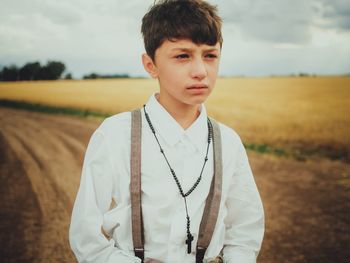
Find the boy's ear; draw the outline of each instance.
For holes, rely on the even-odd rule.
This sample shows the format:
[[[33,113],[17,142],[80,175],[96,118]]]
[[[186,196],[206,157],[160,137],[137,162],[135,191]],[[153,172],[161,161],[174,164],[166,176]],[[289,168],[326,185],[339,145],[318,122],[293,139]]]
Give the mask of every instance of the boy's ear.
[[[142,62],[145,69],[150,75],[153,78],[157,78],[158,76],[158,70],[156,66],[150,56],[146,53],[142,54]]]

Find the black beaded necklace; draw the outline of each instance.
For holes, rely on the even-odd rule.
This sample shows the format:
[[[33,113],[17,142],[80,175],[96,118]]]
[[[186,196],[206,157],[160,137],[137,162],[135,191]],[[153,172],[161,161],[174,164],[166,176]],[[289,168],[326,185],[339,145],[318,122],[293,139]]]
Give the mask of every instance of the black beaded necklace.
[[[199,176],[193,186],[185,193],[183,190],[174,170],[172,168],[159,141],[154,128],[144,105],[143,107],[144,109],[145,117],[154,136],[160,149],[160,151],[164,158],[167,164],[179,190],[180,194],[184,199],[185,207],[186,211],[187,229],[187,238],[186,242],[187,246],[187,253],[190,254],[192,249],[191,246],[193,240],[193,236],[190,231],[190,218],[188,212],[186,197],[190,195],[195,189],[198,185],[202,178],[202,174],[205,166],[208,160],[208,155],[210,143],[212,138],[213,130],[212,123],[211,123],[209,118],[207,118],[208,132],[208,136],[207,143],[208,141],[206,152],[206,156],[205,156],[203,165]]]

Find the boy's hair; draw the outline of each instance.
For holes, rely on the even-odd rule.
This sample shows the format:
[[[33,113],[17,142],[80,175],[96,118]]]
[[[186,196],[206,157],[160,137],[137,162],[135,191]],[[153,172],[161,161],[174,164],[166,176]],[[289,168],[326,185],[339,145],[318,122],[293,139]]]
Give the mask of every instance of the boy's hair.
[[[196,44],[201,44],[214,45],[219,42],[221,48],[223,40],[221,32],[222,19],[217,15],[217,7],[210,4],[204,1],[198,0],[161,0],[151,7],[149,11],[144,16],[142,20],[141,32],[144,39],[145,49],[147,53],[152,59],[154,62],[156,49],[160,47],[165,40],[173,41],[176,39],[190,39]]]

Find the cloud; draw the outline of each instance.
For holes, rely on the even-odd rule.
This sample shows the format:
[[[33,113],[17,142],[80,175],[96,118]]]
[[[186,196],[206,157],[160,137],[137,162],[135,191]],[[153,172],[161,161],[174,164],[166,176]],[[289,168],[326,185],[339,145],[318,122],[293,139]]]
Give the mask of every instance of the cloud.
[[[1,0],[4,8],[0,9],[0,59],[4,64],[17,62],[22,64],[27,60],[43,60],[57,58],[86,69],[103,71],[103,63],[97,62],[104,59],[113,71],[112,63],[107,61],[114,61],[115,72],[123,63],[118,66],[119,61],[129,61],[132,52],[142,52],[142,41],[140,37],[140,31],[141,17],[148,7],[147,1],[124,1],[106,0],[102,1],[90,0],[72,0],[50,1],[34,0],[30,1],[8,0]],[[95,62],[86,63],[87,60]],[[129,66],[128,70],[132,71]]]
[[[296,0],[292,1],[286,0],[248,0],[244,1],[236,0],[227,1],[223,0],[214,2],[218,4],[219,10],[224,19],[224,23],[230,23],[240,32],[242,36],[248,40],[254,39],[271,43],[304,45],[312,41],[314,27],[320,27],[330,29],[348,31],[350,28],[350,6],[347,0],[313,0],[309,1],[301,0]]]
[[[296,0],[292,1],[284,0],[250,0],[244,1],[234,0],[232,1],[217,1],[219,5],[219,9],[223,17],[225,23],[232,23],[241,33],[246,39],[253,39],[275,43],[286,43],[303,44],[309,42],[311,38],[311,25],[315,15],[310,1]]]
[[[350,6],[349,1],[345,0],[320,0],[319,4],[319,8],[318,10],[324,23],[322,24],[327,27],[349,32],[350,30]]]
[[[80,22],[80,13],[78,9],[68,1],[52,1],[32,0],[30,1],[26,0],[22,1],[18,0],[2,0],[2,7],[0,11],[1,21],[5,22],[9,20],[14,17],[20,17],[27,18],[34,15],[42,17],[54,23],[62,25],[68,25]],[[31,23],[31,21],[27,19],[27,23]]]

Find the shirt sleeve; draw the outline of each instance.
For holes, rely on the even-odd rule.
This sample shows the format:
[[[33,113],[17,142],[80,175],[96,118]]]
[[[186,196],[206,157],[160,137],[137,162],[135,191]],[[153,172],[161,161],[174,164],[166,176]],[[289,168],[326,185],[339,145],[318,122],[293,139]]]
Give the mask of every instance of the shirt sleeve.
[[[259,193],[255,183],[246,152],[241,140],[239,138],[239,144],[237,157],[237,161],[235,167],[226,202],[227,211],[227,216],[225,219],[226,232],[225,236],[224,253],[224,262],[231,263],[237,262],[242,263],[255,263],[260,250],[264,232],[264,212],[263,207]]]
[[[114,174],[108,144],[104,135],[101,131],[96,130],[90,140],[85,154],[80,184],[77,196],[74,204],[69,232],[69,239],[71,247],[79,263],[140,263],[140,259],[131,254],[116,247],[113,239],[109,240],[102,233],[101,228],[103,221],[103,214],[108,211],[111,202],[114,182],[113,183]]]

